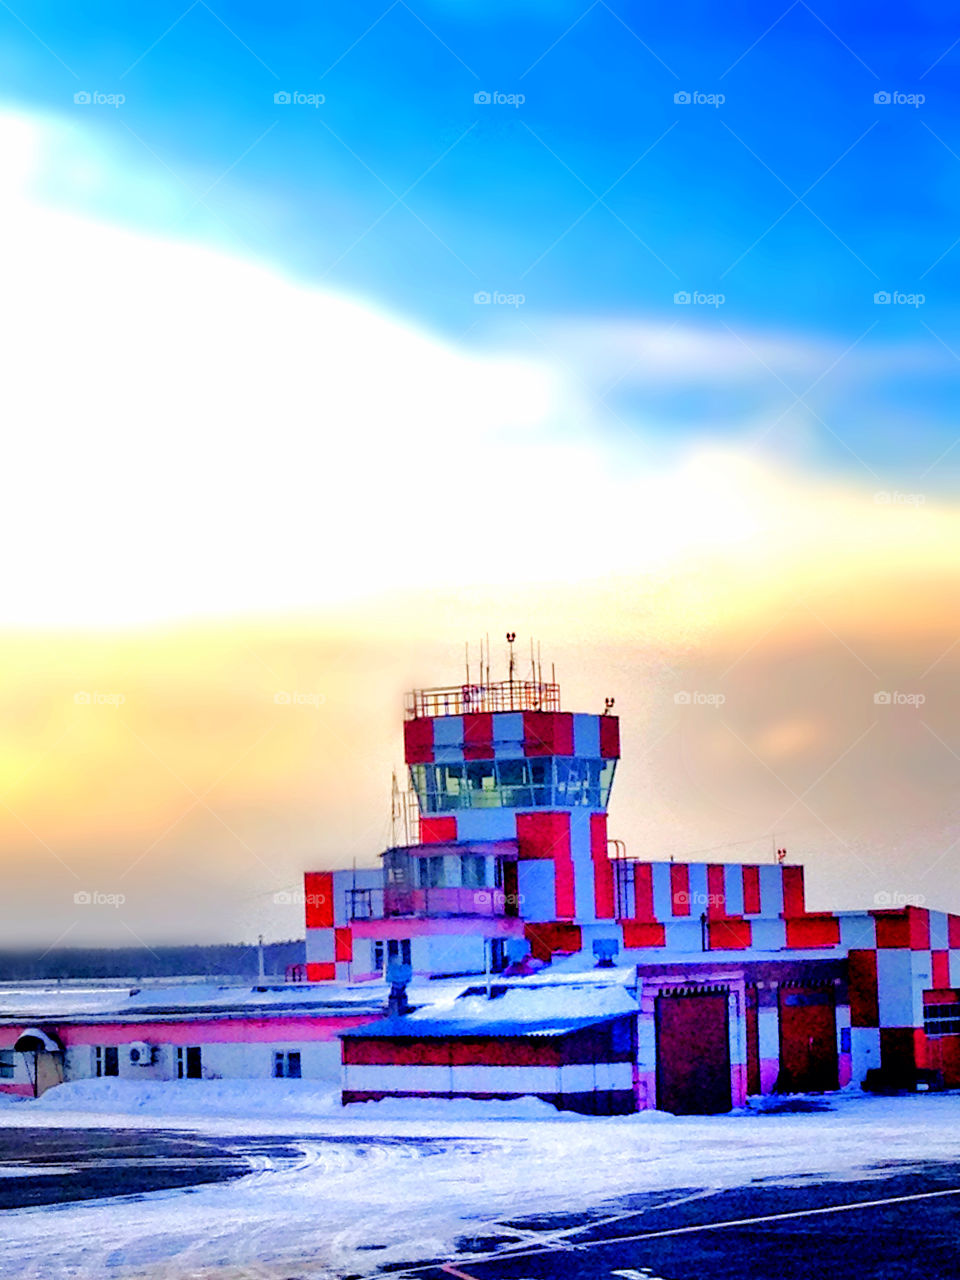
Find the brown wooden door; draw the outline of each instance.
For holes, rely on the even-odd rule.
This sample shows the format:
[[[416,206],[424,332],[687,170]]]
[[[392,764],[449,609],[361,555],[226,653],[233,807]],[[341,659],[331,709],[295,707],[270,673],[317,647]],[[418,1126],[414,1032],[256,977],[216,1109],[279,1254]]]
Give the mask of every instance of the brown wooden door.
[[[838,1059],[834,989],[830,988],[781,987],[779,995],[780,1031],[780,1070],[777,1088],[783,1092],[818,1092],[838,1089]]]
[[[663,994],[656,999],[657,1054],[657,1107],[675,1114],[709,1114],[730,1111],[732,1104],[728,1016],[728,996],[724,993],[686,995]]]

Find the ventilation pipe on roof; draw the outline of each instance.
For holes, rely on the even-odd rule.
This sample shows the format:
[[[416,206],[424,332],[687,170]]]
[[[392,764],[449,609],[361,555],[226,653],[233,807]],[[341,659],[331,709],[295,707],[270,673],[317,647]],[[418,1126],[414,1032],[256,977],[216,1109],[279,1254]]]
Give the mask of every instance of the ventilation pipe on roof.
[[[412,966],[398,961],[390,961],[387,966],[386,973],[386,978],[390,985],[390,991],[387,1004],[387,1016],[401,1016],[409,1012],[410,1006],[407,996],[407,987],[412,978]]]
[[[598,968],[613,968],[614,960],[619,951],[619,941],[614,938],[599,938],[594,940],[592,945]]]

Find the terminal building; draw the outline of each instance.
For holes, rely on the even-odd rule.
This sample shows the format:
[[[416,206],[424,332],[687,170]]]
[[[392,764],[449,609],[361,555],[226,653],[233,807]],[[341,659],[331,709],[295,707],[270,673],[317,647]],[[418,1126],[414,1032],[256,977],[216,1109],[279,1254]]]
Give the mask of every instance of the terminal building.
[[[423,1094],[510,1097],[520,1091],[517,1064],[549,1058],[542,1019],[544,987],[556,989],[557,1029],[573,1033],[561,1016],[568,998],[585,1028],[606,1012],[604,985],[625,983],[635,1007],[629,1095],[580,1102],[577,1109],[720,1111],[743,1105],[749,1096],[861,1085],[888,1087],[960,1086],[960,917],[917,907],[847,912],[808,912],[802,866],[789,864],[782,850],[768,865],[653,861],[627,857],[624,844],[609,837],[607,812],[620,752],[619,724],[609,699],[603,714],[564,711],[557,683],[515,679],[512,658],[508,680],[412,692],[407,699],[403,741],[411,791],[403,809],[411,839],[382,853],[380,869],[310,872],[305,877],[307,979],[323,983],[381,981],[390,968],[429,993],[431,983],[485,974],[485,985],[457,998],[440,1019],[423,1007],[351,1030],[344,1038],[344,1099]],[[576,1093],[553,1082],[539,1092],[553,1100]],[[496,1011],[508,991],[509,1019]],[[523,1032],[525,1006],[531,1010],[529,1036]]]
[[[882,1089],[960,1087],[960,916],[918,907],[813,913],[806,906],[803,869],[780,853],[766,865],[635,859],[608,831],[608,808],[620,755],[619,723],[608,698],[602,714],[565,711],[556,681],[544,681],[535,662],[529,680],[517,679],[511,649],[508,679],[435,688],[408,695],[402,734],[410,791],[394,795],[394,839],[374,867],[306,872],[306,960],[286,983],[248,989],[210,988],[0,994],[0,1092],[36,1094],[61,1081],[104,1075],[143,1079],[282,1077],[327,1082],[349,1104],[390,1097],[542,1098],[556,1106],[593,1115],[657,1108],[679,1114],[725,1112],[763,1095],[863,1086]]]

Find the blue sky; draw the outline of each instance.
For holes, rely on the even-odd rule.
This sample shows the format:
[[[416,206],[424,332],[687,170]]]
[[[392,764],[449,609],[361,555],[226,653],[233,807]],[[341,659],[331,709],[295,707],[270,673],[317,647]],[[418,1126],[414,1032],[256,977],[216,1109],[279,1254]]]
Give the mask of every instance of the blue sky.
[[[766,447],[855,475],[867,484],[902,480],[948,491],[956,480],[951,447],[960,338],[954,308],[960,264],[960,144],[956,81],[960,28],[945,4],[924,4],[908,12],[863,4],[590,3],[352,0],[351,5],[221,3],[122,5],[108,1],[94,7],[64,3],[22,4],[0,15],[7,106],[55,117],[96,141],[103,164],[66,163],[45,175],[45,198],[104,221],[209,244],[273,265],[294,280],[369,301],[458,343],[571,359],[571,344],[601,345],[605,327],[673,328],[719,342],[715,358],[665,378],[635,367],[633,347],[592,369],[610,434],[646,433],[654,444],[700,435],[762,432]],[[77,91],[126,95],[122,107],[73,105]],[[322,106],[274,104],[281,90],[325,96]],[[524,295],[522,306],[474,304],[479,291]],[[677,291],[723,296],[722,305],[674,303]],[[925,298],[921,305],[874,303],[879,291]],[[781,339],[795,354],[779,362],[756,344]],[[524,96],[523,104],[473,102],[481,91]],[[724,95],[722,104],[674,102],[677,92]],[[873,101],[883,91],[925,97],[921,104]],[[739,376],[723,372],[730,349],[747,358]],[[790,405],[816,381],[807,405]]]

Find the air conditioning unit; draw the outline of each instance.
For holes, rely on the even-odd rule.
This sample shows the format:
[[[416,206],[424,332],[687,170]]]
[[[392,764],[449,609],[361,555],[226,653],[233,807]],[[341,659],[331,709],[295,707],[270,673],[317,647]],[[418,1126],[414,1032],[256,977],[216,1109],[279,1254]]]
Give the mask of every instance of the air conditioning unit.
[[[128,1048],[128,1060],[131,1066],[145,1066],[152,1065],[155,1060],[155,1047],[143,1041],[131,1043]]]

